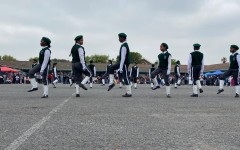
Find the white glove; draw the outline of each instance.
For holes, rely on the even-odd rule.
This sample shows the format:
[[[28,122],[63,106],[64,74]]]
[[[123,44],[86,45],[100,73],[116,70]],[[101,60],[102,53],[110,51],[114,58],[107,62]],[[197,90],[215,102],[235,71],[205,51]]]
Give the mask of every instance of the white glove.
[[[192,78],[191,74],[190,76],[189,74],[189,80],[193,79]]]
[[[169,71],[167,71],[167,75],[170,75],[171,72]]]
[[[45,71],[40,71],[40,75],[42,76],[44,72]]]
[[[117,72],[122,73],[123,73],[123,70],[122,69],[118,69]]]
[[[86,66],[84,64],[82,70],[85,71],[86,70]]]

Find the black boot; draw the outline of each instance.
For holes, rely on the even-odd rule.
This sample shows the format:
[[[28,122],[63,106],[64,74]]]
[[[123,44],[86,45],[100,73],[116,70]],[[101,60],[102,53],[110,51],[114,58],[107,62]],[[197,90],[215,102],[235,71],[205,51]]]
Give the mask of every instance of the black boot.
[[[122,97],[132,97],[132,94],[131,94],[125,93],[127,94],[122,95]]]
[[[236,93],[235,98],[239,98],[239,94]]]
[[[88,90],[84,84],[79,84],[79,88],[80,87],[85,90]]]
[[[80,97],[80,94],[76,94],[76,97]]]
[[[110,85],[109,86],[108,91],[112,90],[115,85],[114,83]]]
[[[223,89],[219,89],[217,94],[219,94],[223,92],[224,90]]]
[[[198,94],[192,94],[191,97],[198,97]]]
[[[155,88],[152,88],[152,90],[156,90],[160,88],[160,86],[156,86]]]
[[[37,88],[32,88],[32,89],[27,91],[27,92],[31,92],[36,91],[39,89]]]
[[[52,82],[53,88],[56,88],[56,85],[53,83]]]
[[[198,92],[203,93],[203,90],[201,89],[198,90],[200,91]]]
[[[171,95],[169,94],[168,93],[167,98],[171,98]]]
[[[48,95],[44,95],[40,98],[48,98]]]

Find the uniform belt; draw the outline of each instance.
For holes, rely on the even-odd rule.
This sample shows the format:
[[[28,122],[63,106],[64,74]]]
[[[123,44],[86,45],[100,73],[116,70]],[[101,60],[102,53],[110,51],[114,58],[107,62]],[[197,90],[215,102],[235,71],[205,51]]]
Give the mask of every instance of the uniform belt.
[[[195,66],[191,66],[194,67],[201,67],[201,65],[193,65]]]
[[[167,70],[169,68],[162,67],[158,67],[163,70]]]
[[[230,68],[231,71],[238,71],[238,69],[234,69]]]

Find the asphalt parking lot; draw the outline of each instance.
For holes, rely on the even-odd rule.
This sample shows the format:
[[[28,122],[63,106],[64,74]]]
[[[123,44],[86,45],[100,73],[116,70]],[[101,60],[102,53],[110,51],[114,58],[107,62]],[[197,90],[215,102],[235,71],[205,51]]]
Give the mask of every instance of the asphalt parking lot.
[[[217,87],[204,87],[204,93],[197,98],[189,98],[192,91],[191,86],[182,86],[177,89],[172,89],[172,98],[168,99],[165,95],[165,88],[155,91],[151,91],[148,85],[140,85],[138,89],[133,89],[133,98],[122,98],[121,96],[125,90],[116,88],[107,93],[107,87],[102,87],[94,84],[94,88],[87,91],[81,91],[81,97],[77,98],[73,96],[75,89],[67,85],[60,85],[54,90],[50,84],[50,94],[48,99],[41,99],[42,88],[38,91],[31,93],[26,92],[30,87],[30,85],[0,85],[0,149],[3,150],[106,150],[206,150],[240,150],[240,99],[235,99],[233,88],[226,88],[224,93],[220,95],[216,95]]]

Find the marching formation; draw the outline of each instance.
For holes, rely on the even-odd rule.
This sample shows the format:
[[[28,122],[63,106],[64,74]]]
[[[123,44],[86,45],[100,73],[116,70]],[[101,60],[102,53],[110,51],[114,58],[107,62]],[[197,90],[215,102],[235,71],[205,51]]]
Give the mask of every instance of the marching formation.
[[[118,88],[122,88],[122,85],[125,85],[127,91],[121,96],[126,97],[132,97],[132,85],[137,90],[137,82],[139,75],[139,68],[136,62],[130,70],[130,75],[129,72],[129,66],[131,61],[130,50],[129,46],[127,42],[127,35],[124,33],[119,33],[118,36],[119,41],[121,44],[119,52],[119,59],[114,65],[113,61],[109,60],[107,65],[105,74],[102,77],[102,86],[105,86],[105,80],[108,76],[109,80],[109,84],[108,91],[111,91],[115,86],[115,78],[117,77],[119,79],[120,87]],[[84,39],[82,35],[80,35],[74,38],[75,43],[71,49],[70,55],[68,55],[72,57],[72,76],[74,76],[75,87],[76,93],[76,97],[80,97],[80,87],[84,90],[88,90],[85,85],[90,82],[90,88],[93,88],[93,82],[96,75],[96,68],[91,59],[89,65],[86,64],[86,60],[85,58],[86,52],[83,46],[84,42]],[[160,45],[160,53],[158,56],[158,60],[159,62],[156,68],[154,63],[149,70],[149,78],[151,78],[151,89],[156,90],[160,88],[161,82],[166,86],[166,94],[167,98],[171,98],[171,88],[169,78],[171,74],[172,56],[168,51],[169,47],[165,42]],[[42,77],[43,81],[43,94],[42,98],[48,98],[48,79],[47,79],[51,61],[51,52],[50,48],[51,40],[44,36],[41,40],[40,45],[42,48],[39,53],[39,60],[38,64],[35,59],[31,70],[27,73],[27,77],[29,77],[32,88],[28,92],[38,91],[38,83],[34,77],[36,73],[40,73]],[[190,97],[198,97],[198,93],[203,93],[203,91],[200,80],[200,76],[204,74],[204,54],[200,52],[201,45],[197,43],[193,45],[193,52],[190,53],[188,60],[188,73],[193,83],[193,93]],[[238,98],[239,96],[239,91],[238,76],[240,72],[240,56],[237,52],[239,48],[237,45],[230,45],[230,63],[228,71],[227,71],[218,78],[220,79],[219,88],[217,94],[224,92],[223,85],[224,87],[224,81],[228,76],[233,76],[235,87],[235,97]],[[180,65],[180,61],[177,61],[174,70],[174,74],[175,78],[174,87],[177,88],[181,83]],[[57,69],[57,63],[53,63],[52,72],[54,77],[53,86],[55,89],[58,82]],[[71,86],[73,83],[72,78],[69,79]]]

